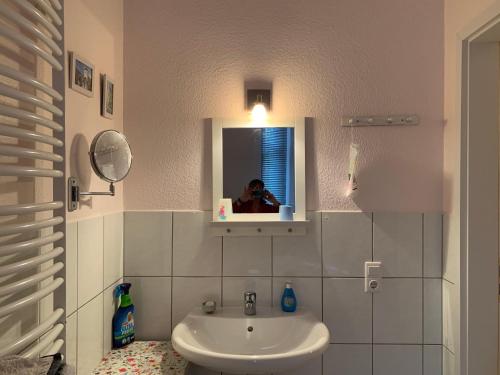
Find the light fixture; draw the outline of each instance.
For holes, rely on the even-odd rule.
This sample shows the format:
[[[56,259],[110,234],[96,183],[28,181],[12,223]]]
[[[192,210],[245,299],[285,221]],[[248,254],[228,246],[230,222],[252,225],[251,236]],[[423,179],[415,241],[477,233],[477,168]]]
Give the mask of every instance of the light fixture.
[[[262,123],[266,121],[268,115],[267,110],[264,104],[262,103],[255,103],[251,112],[251,116],[253,121],[257,123]]]
[[[271,89],[246,89],[246,109],[250,111],[252,120],[255,123],[264,123],[267,119],[268,113],[271,109]]]

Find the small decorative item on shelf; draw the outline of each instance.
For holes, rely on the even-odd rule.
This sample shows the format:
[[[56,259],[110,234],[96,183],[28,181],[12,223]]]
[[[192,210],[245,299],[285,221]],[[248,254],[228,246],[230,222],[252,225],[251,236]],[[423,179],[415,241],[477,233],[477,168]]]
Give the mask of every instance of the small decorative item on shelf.
[[[280,221],[293,221],[293,210],[292,206],[288,205],[280,205],[279,210],[279,215]]]
[[[219,220],[224,221],[231,217],[232,213],[232,200],[230,199],[224,198],[219,200],[219,204],[218,215]]]

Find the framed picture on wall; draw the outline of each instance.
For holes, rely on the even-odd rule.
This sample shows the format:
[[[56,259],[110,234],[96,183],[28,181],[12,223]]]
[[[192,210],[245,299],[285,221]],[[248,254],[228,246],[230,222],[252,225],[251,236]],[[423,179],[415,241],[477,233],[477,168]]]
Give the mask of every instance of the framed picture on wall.
[[[101,76],[101,115],[109,119],[113,118],[114,112],[114,81],[105,74]]]
[[[80,56],[73,52],[69,52],[70,72],[70,88],[80,93],[89,97],[93,97],[94,89],[94,65]]]

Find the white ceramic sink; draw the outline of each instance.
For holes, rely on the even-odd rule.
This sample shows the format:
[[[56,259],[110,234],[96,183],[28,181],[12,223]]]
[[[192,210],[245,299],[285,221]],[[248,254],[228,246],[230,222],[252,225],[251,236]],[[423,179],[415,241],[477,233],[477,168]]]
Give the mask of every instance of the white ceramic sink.
[[[184,318],[175,328],[172,335],[172,342],[174,349],[189,361],[214,370],[232,373],[259,374],[277,373],[298,367],[307,361],[319,355],[327,349],[329,342],[330,335],[327,327],[310,312],[299,310],[295,313],[285,313],[278,309],[258,309],[256,316],[245,316],[241,307],[226,307],[210,315],[205,314],[199,309],[195,309]]]

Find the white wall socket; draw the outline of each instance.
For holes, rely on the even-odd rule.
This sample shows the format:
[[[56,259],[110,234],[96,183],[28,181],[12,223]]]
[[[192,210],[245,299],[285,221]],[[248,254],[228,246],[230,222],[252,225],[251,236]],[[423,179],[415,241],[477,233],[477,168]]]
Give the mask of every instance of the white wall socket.
[[[381,289],[382,283],[382,262],[374,262],[368,261],[370,262],[365,262],[365,292],[370,292],[372,293],[377,292]]]

